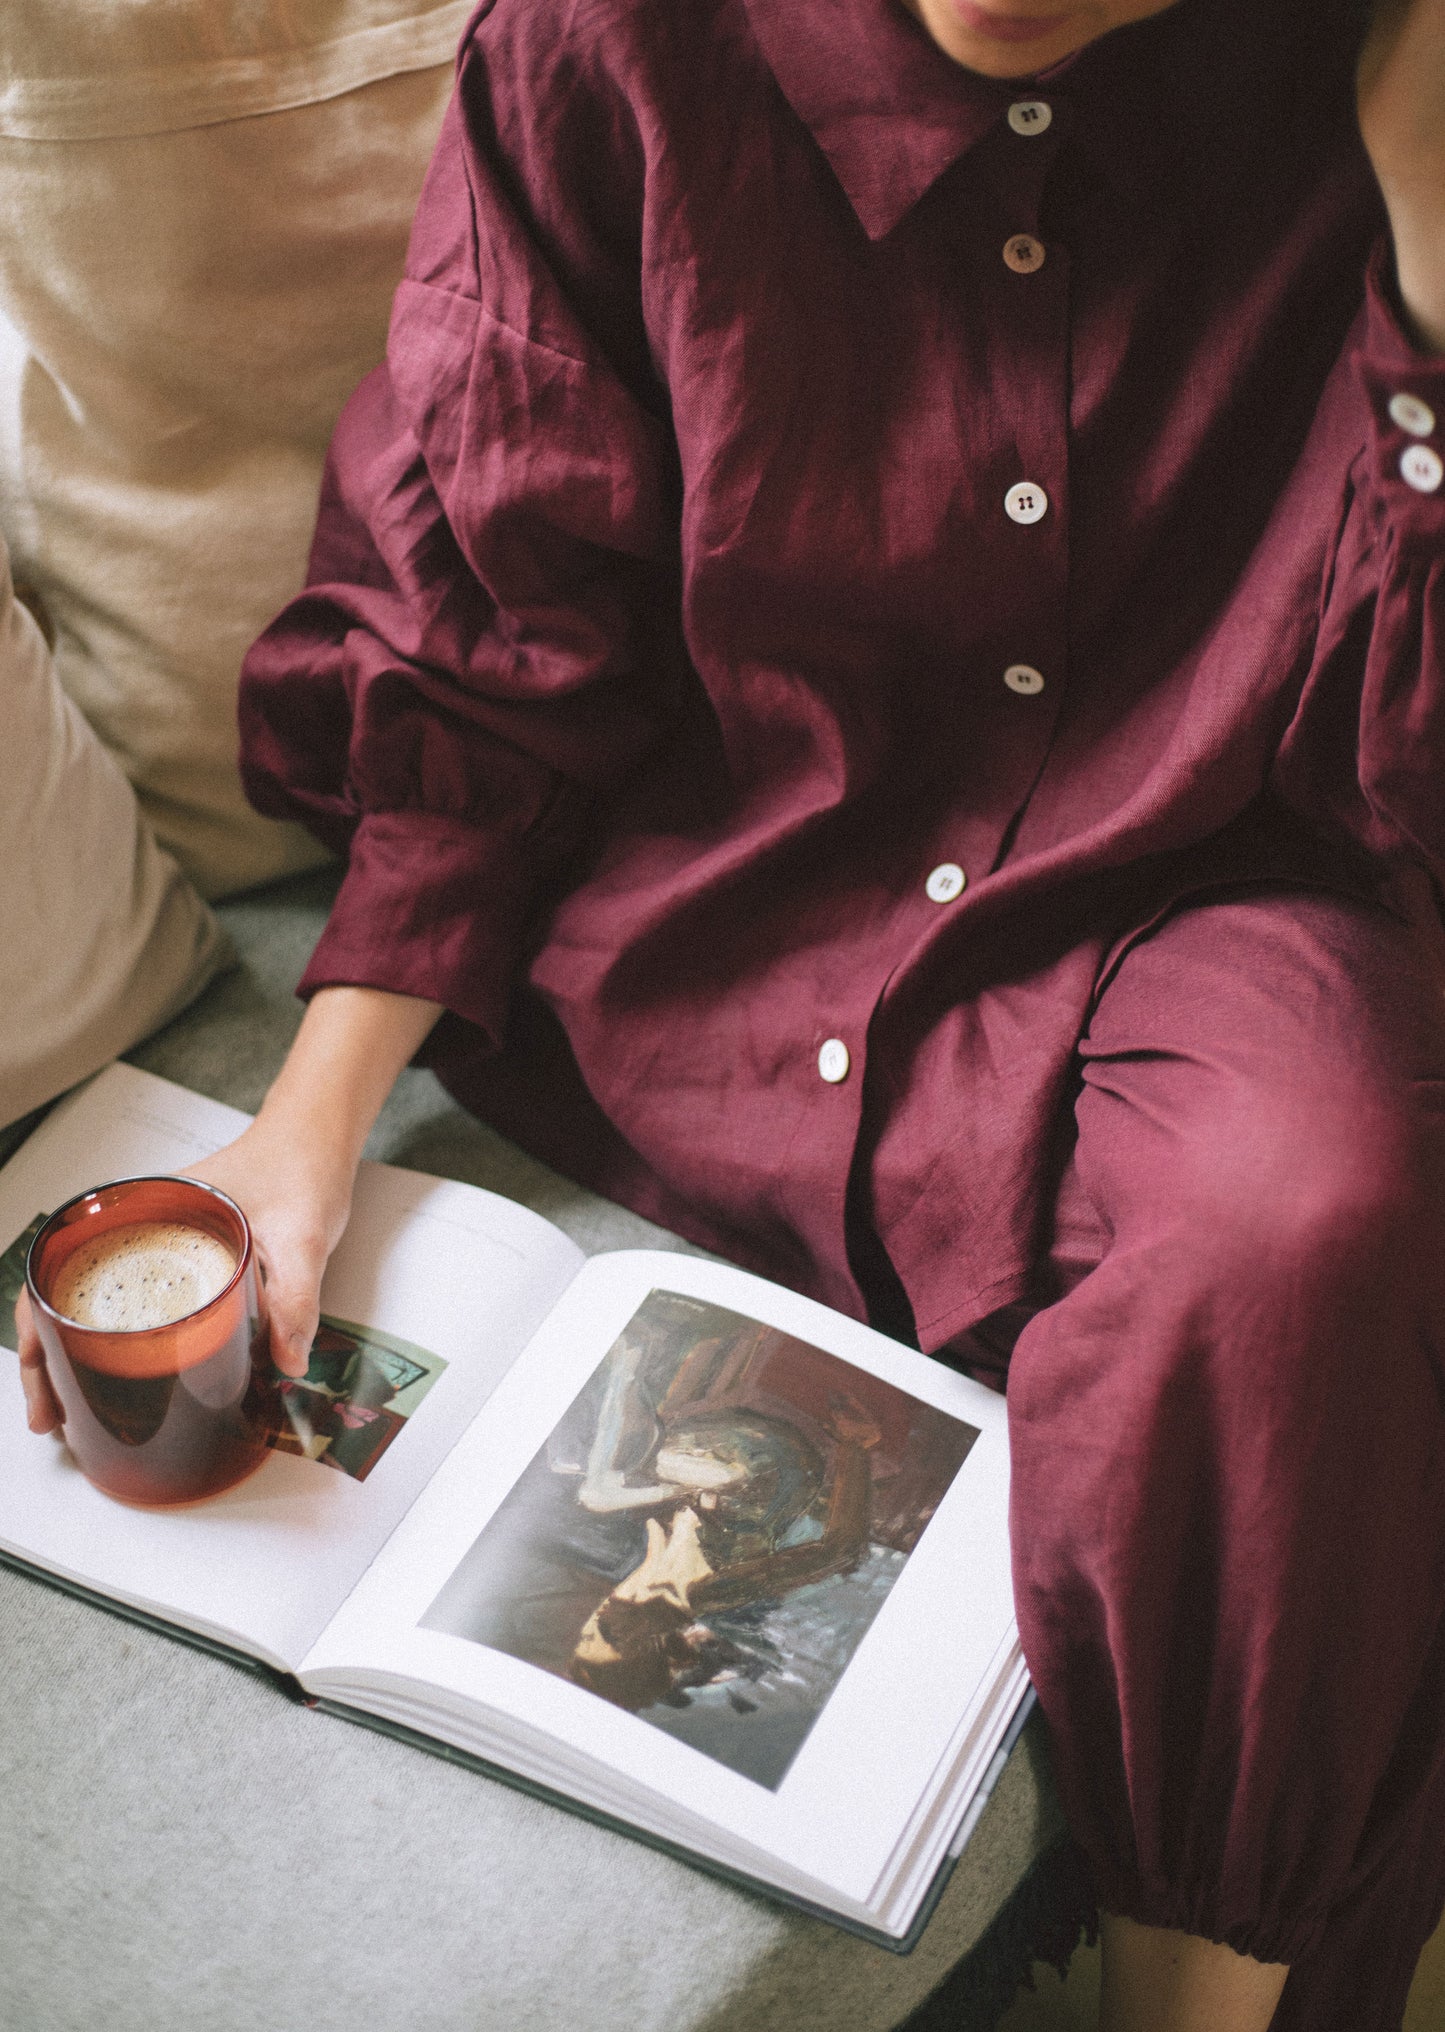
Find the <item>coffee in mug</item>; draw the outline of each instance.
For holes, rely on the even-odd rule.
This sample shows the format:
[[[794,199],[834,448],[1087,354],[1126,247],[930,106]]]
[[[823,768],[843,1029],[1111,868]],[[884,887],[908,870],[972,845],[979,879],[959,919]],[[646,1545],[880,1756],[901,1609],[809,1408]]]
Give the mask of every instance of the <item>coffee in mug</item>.
[[[106,1332],[142,1331],[170,1325],[209,1305],[227,1287],[237,1270],[235,1255],[219,1237],[189,1224],[153,1221],[120,1226],[83,1243],[61,1266],[54,1280],[50,1301],[56,1311],[75,1324]]]
[[[214,1188],[183,1178],[157,1177],[119,1181],[76,1196],[48,1220],[30,1246],[27,1285],[51,1383],[63,1414],[63,1436],[83,1473],[99,1488],[125,1501],[152,1506],[191,1502],[231,1487],[265,1461],[279,1406],[250,1232],[239,1206]]]

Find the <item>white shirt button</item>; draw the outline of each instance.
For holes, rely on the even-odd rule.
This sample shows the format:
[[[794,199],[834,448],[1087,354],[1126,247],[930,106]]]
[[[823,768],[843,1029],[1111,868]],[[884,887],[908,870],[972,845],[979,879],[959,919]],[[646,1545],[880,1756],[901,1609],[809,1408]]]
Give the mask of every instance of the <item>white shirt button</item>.
[[[1023,664],[1016,664],[1008,667],[1004,673],[1004,683],[1011,691],[1024,696],[1035,695],[1043,690],[1045,682],[1043,675],[1036,668]]]
[[[1053,115],[1051,106],[1046,102],[1035,100],[1023,100],[1013,103],[1008,110],[1008,123],[1014,133],[1027,136],[1042,134],[1051,124]]]
[[[925,891],[930,901],[939,904],[950,903],[963,893],[968,880],[963,870],[957,863],[947,862],[936,866],[928,876],[925,885]]]
[[[820,1076],[825,1082],[836,1084],[845,1080],[849,1073],[851,1061],[847,1045],[839,1038],[830,1038],[823,1043],[818,1054],[817,1065]]]
[[[1046,250],[1042,242],[1031,234],[1016,234],[1005,242],[1003,250],[1004,261],[1010,270],[1018,274],[1033,274],[1045,264]]]
[[[1400,472],[1409,485],[1420,493],[1432,493],[1439,489],[1445,477],[1445,467],[1440,456],[1429,446],[1417,442],[1407,448],[1400,459]]]
[[[1020,482],[1009,489],[1005,497],[1005,508],[1008,515],[1015,523],[1027,525],[1039,522],[1046,513],[1049,505],[1047,493],[1034,483]]]
[[[1436,413],[1423,399],[1406,392],[1395,394],[1389,404],[1389,415],[1398,427],[1415,437],[1428,437],[1436,427]]]

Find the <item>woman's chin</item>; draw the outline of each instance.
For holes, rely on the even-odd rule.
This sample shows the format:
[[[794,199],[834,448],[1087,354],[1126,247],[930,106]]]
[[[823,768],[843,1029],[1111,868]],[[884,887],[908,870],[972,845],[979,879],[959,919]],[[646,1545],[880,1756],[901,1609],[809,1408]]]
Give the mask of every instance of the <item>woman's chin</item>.
[[[979,74],[1002,81],[1025,78],[1050,69],[1111,31],[1166,11],[1177,0],[1077,0],[1073,6],[1031,7],[1026,0],[901,0],[940,48],[957,63]]]
[[[1044,12],[1022,10],[1014,13],[974,0],[903,0],[942,51],[963,66],[982,75],[1003,80],[1028,76],[1063,60],[1093,38],[1097,30],[1086,7]]]

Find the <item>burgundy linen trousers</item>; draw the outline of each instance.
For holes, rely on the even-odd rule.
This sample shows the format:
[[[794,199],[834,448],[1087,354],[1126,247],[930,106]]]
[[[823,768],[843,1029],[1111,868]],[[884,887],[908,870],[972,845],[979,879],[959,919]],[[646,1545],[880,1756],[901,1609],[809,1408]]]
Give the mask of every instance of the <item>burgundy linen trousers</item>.
[[[1110,953],[1081,1046],[1076,1138],[1062,1179],[1047,1266],[1053,1301],[1028,1315],[1008,1361],[1017,1611],[1031,1671],[1058,1747],[1060,1782],[1106,1909],[1226,1940],[1261,1959],[1292,1963],[1276,2032],[1381,2032],[1398,2027],[1415,1963],[1445,1900],[1445,979],[1440,930],[1427,899],[1397,911],[1323,890],[1256,885],[1179,907]],[[984,1326],[980,1345],[1006,1346],[1024,1312]]]

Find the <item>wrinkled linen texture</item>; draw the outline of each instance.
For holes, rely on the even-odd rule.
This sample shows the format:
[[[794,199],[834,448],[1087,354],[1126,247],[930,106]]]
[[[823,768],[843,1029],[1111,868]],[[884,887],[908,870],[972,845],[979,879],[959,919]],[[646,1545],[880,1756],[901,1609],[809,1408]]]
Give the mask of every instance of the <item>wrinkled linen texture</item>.
[[[1445,1069],[1428,877],[1445,873],[1443,493],[1420,484],[1443,442],[1445,364],[1414,351],[1392,304],[1384,216],[1354,122],[1355,0],[1186,0],[1021,88],[954,67],[891,0],[495,1],[473,19],[394,311],[387,361],[356,392],[333,443],[307,588],[252,650],[242,687],[243,769],[251,797],[349,854],[348,874],[302,987],[359,982],[444,1002],[431,1060],[467,1103],[561,1169],[743,1263],[946,1350],[1000,1309],[1041,1310],[1018,1343],[1017,1444],[1107,1462],[1086,1500],[1060,1508],[1068,1476],[1024,1473],[1015,1520],[1020,1616],[1075,1825],[1115,1906],[1298,1963],[1292,1994],[1305,1999],[1333,1917],[1364,1904],[1377,1967],[1408,1962],[1441,1902],[1440,1841],[1419,1831],[1442,1740],[1425,1693],[1443,1605],[1438,1247],[1384,1303],[1401,1252],[1352,1255],[1351,1344],[1363,1370],[1409,1377],[1358,1458],[1380,1466],[1404,1403],[1419,1471],[1358,1525],[1368,1549],[1270,1652],[1329,1478],[1299,1474],[1275,1503],[1243,1402],[1223,1418],[1244,1363],[1271,1365],[1279,1439],[1344,1287],[1323,1272],[1335,1218],[1258,1253],[1295,1296],[1210,1309],[1218,1199],[1189,1191],[1205,1152],[1257,1207],[1272,1177],[1222,1142],[1173,1026],[1178,986],[1142,959],[1153,935],[1247,893],[1269,960],[1254,996],[1232,994],[1228,967],[1201,974],[1203,1034],[1240,1053],[1228,1110],[1338,1151],[1335,1026],[1392,1040],[1359,1058],[1396,1156],[1321,1194],[1370,1237],[1412,1179],[1424,1234],[1441,1216],[1433,1082]],[[1146,979],[1132,1050],[1175,1069],[1171,1098],[1131,1097],[1131,1164],[1103,1165],[1085,1041],[1127,979]],[[1379,1712],[1417,1717],[1391,1741],[1345,1726],[1356,1678],[1330,1675],[1404,1540],[1419,1580]],[[1093,1165],[1106,1248],[1060,1282],[1061,1182]],[[1161,1248],[1172,1273],[1146,1305],[1118,1252],[1129,1193]],[[1194,1533],[1150,1528],[1180,1454],[1196,1461]],[[1186,1389],[1151,1338],[1162,1306],[1176,1365],[1218,1359],[1209,1388]],[[1302,1686],[1340,1722],[1294,1742]],[[1100,1346],[1090,1287],[1105,1319],[1112,1388],[1084,1387]],[[1310,2025],[1394,2023],[1383,1978],[1365,2013]],[[1237,1701],[1272,1719],[1243,1760]],[[1142,1128],[1166,1104],[1188,1132],[1153,1144]],[[1305,940],[1297,899],[1333,899]],[[1403,1900],[1388,1864],[1422,1852]],[[1178,1416],[1135,1417],[1163,1390]],[[1158,1778],[1165,1747],[1195,1775]],[[1354,1402],[1335,1371],[1330,1419]],[[1246,1616],[1230,1587],[1266,1589]]]

